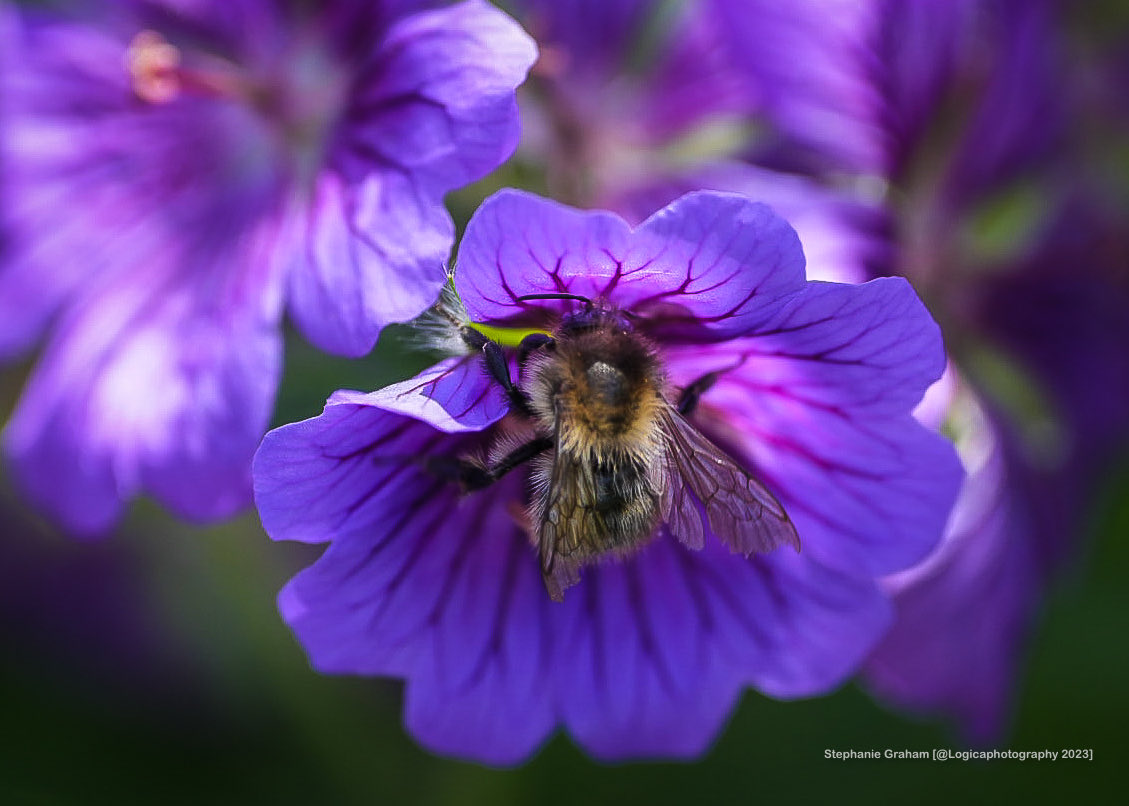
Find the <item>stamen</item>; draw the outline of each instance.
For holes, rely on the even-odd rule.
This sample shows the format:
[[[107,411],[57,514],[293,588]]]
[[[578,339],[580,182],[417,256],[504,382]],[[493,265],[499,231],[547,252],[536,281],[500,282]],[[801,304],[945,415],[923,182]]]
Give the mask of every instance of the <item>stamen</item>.
[[[261,88],[248,80],[235,65],[221,58],[195,52],[191,54],[192,65],[186,65],[182,51],[156,31],[144,30],[132,38],[123,61],[131,79],[131,85],[138,98],[148,103],[161,104],[171,102],[186,93],[205,97],[221,97],[245,100],[255,104],[262,94]]]
[[[179,95],[181,87],[179,69],[181,61],[180,51],[155,31],[145,30],[138,33],[132,40],[127,50],[125,60],[134,92],[141,100],[156,104],[168,103]]]

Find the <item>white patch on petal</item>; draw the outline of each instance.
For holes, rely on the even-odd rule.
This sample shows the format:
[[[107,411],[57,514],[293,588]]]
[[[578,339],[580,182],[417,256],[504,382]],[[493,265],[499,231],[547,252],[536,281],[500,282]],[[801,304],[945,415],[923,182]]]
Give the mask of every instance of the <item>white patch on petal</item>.
[[[131,455],[114,462],[120,485],[131,488],[136,480],[130,477],[136,472],[135,456],[153,456],[168,452],[177,438],[172,428],[192,392],[184,375],[176,371],[176,362],[171,360],[178,351],[171,333],[150,327],[136,333],[105,367],[93,389],[88,414],[93,444],[105,448],[111,455],[122,456],[116,448],[123,444],[132,446]],[[196,394],[193,405],[208,404]]]

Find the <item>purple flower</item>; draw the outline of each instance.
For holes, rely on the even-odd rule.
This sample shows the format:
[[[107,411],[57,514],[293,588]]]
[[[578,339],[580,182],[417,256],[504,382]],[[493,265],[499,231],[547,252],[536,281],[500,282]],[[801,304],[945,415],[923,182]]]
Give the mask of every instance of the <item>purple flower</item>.
[[[865,683],[880,699],[917,712],[944,712],[958,721],[967,740],[980,745],[993,743],[1009,720],[1015,682],[1044,579],[1029,509],[1021,494],[1022,480],[1015,477],[1022,467],[995,426],[967,392],[947,407],[946,416],[961,423],[958,444],[968,474],[941,544],[923,563],[883,581],[894,600],[897,618],[865,665]]]
[[[511,394],[500,387],[507,363],[486,343],[488,374],[478,353],[452,357],[411,380],[373,393],[337,392],[320,416],[268,433],[255,461],[256,502],[271,537],[330,545],[319,561],[293,579],[279,596],[282,612],[320,672],[404,677],[407,727],[422,743],[439,752],[503,765],[526,758],[559,724],[597,758],[693,756],[708,746],[745,685],[784,699],[824,693],[849,676],[889,625],[887,603],[875,579],[919,562],[941,535],[962,474],[950,444],[913,420],[910,411],[944,366],[938,329],[905,281],[892,278],[855,286],[805,281],[803,256],[794,231],[766,207],[727,193],[688,194],[633,229],[612,213],[576,211],[514,190],[490,197],[472,218],[460,247],[454,284],[460,303],[448,310],[471,346],[485,341],[480,334],[555,333],[558,341],[527,356]],[[621,485],[665,472],[650,489],[655,525],[609,555],[581,558],[578,582],[545,565],[545,537],[572,533],[556,492],[589,477],[600,487],[599,463],[572,465],[583,428],[561,414],[555,435],[545,434],[544,400],[579,418],[583,403],[540,388],[578,349],[583,334],[607,330],[624,357],[640,343],[658,366],[656,409],[669,445],[652,451],[650,465],[609,476]],[[775,495],[794,525],[803,552],[786,547],[748,554],[758,530],[729,507],[735,494],[704,495],[693,463],[711,455],[728,478]],[[594,400],[638,387],[590,383]],[[587,364],[584,377],[612,372],[602,357]],[[762,518],[780,523],[763,496]],[[634,363],[606,355],[625,374]],[[677,404],[689,424],[670,424]]]
[[[105,4],[97,16],[77,22],[26,14],[2,80],[5,116],[0,134],[13,247],[0,266],[0,357],[16,355],[47,334],[46,346],[5,435],[6,452],[26,495],[78,534],[103,531],[117,519],[124,500],[145,491],[184,517],[203,520],[225,517],[250,501],[250,458],[269,418],[280,369],[282,302],[310,340],[325,350],[353,355],[369,351],[383,325],[412,318],[431,304],[445,281],[443,266],[453,241],[453,224],[442,203],[444,193],[484,175],[510,155],[518,136],[514,90],[535,57],[533,45],[516,24],[482,0],[439,7],[430,2],[168,2]]]
[[[998,741],[1010,722],[1026,643],[1036,626],[1040,600],[1059,569],[1079,548],[1079,528],[1097,482],[1129,435],[1129,414],[1122,403],[1129,395],[1129,365],[1120,346],[1129,338],[1127,289],[1107,275],[1094,224],[1101,218],[1090,206],[1070,211],[1064,221],[1069,237],[1051,232],[1041,241],[1032,260],[1017,264],[1012,272],[980,284],[976,302],[985,333],[1028,375],[1019,379],[1031,397],[1023,409],[994,392],[992,375],[981,372],[981,387],[954,373],[934,425],[947,419],[969,472],[942,545],[920,566],[886,580],[898,617],[865,668],[865,684],[881,699],[907,709],[952,717],[968,740],[981,745]]]

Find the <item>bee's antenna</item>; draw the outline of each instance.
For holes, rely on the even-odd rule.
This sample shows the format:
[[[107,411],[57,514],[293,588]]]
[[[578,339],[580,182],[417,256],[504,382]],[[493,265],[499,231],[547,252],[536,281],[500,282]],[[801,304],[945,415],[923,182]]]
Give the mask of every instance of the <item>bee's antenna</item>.
[[[534,300],[573,300],[583,302],[589,308],[593,307],[590,299],[583,296],[565,293],[545,293],[543,294],[536,294],[526,295],[516,298],[520,302]]]

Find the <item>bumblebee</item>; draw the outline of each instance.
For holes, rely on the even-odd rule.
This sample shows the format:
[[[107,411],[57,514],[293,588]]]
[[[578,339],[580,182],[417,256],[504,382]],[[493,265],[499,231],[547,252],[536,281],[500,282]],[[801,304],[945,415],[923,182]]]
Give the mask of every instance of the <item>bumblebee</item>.
[[[466,492],[483,488],[522,464],[531,463],[532,499],[524,522],[538,551],[545,585],[552,599],[561,600],[565,589],[579,581],[579,569],[602,557],[630,555],[657,534],[662,524],[679,540],[694,550],[705,545],[704,515],[710,530],[733,550],[747,555],[771,551],[784,543],[799,550],[798,534],[781,504],[764,485],[739,466],[687,420],[703,393],[718,379],[713,372],[686,387],[672,404],[660,358],[651,343],[634,329],[630,316],[609,306],[567,294],[525,296],[521,299],[573,299],[585,303],[582,310],[565,315],[553,333],[532,333],[519,346],[520,385],[513,382],[503,347],[469,325],[462,328],[462,338],[471,348],[482,351],[490,375],[505,389],[514,415],[532,435],[519,443],[508,437],[486,462],[463,460],[430,469],[454,477]]]

